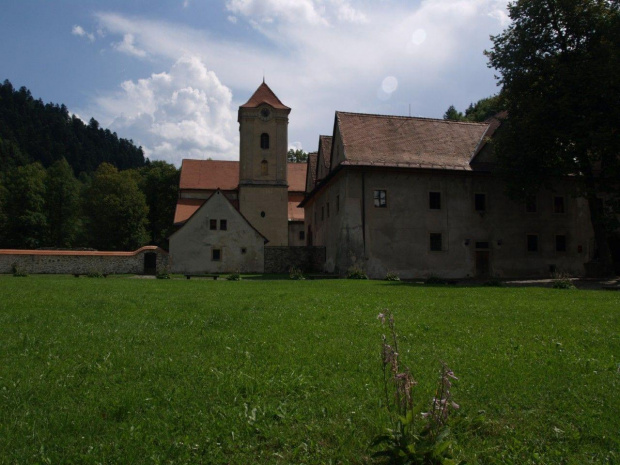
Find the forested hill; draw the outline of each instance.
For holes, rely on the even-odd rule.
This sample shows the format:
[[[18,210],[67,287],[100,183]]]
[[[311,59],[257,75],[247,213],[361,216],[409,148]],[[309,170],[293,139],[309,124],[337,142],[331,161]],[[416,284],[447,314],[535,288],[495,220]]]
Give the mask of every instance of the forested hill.
[[[0,87],[0,170],[35,162],[40,162],[46,167],[64,157],[77,175],[82,172],[90,174],[104,161],[122,170],[144,166],[145,160],[141,147],[136,147],[131,140],[123,139],[106,129],[100,128],[97,120],[91,119],[88,125],[74,115],[70,115],[65,105],[45,104],[39,99],[34,99],[29,90],[24,87],[17,90],[6,79]]]

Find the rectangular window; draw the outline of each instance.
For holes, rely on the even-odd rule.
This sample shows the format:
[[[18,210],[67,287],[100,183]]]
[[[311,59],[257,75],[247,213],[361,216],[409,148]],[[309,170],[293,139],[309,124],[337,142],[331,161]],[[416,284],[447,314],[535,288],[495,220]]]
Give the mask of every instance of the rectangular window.
[[[227,220],[225,219],[221,219],[220,222],[220,230],[227,230]]]
[[[441,251],[443,250],[442,245],[442,234],[440,233],[430,233],[430,250],[433,251]]]
[[[527,195],[525,201],[525,211],[528,213],[536,213],[537,211],[537,199],[536,195]]]
[[[536,234],[528,234],[527,237],[527,251],[530,252],[538,252],[538,235]]]
[[[375,190],[373,195],[374,201],[374,206],[380,208],[385,208],[387,207],[386,196],[386,190]]]
[[[339,195],[337,195],[336,198],[336,213],[340,212],[339,211]]]
[[[217,230],[217,220],[215,219],[211,219],[210,222],[210,230]]]
[[[557,235],[555,236],[556,244],[556,251],[559,252],[566,252],[567,250],[567,244],[566,235]]]
[[[429,192],[429,209],[434,210],[440,210],[441,208],[441,193],[439,192]]]
[[[329,201],[326,205],[327,214],[327,218],[331,217],[330,216],[330,208]]]
[[[305,239],[305,231],[299,231],[299,239],[300,241],[304,241]]]
[[[222,257],[221,249],[214,248],[213,250],[212,248],[212,261],[221,261],[221,255]]]
[[[554,199],[554,213],[556,213],[560,214],[565,213],[565,206],[564,197],[560,196],[555,196]]]
[[[479,193],[475,195],[474,201],[475,205],[475,210],[478,212],[482,212],[486,211],[486,194]]]

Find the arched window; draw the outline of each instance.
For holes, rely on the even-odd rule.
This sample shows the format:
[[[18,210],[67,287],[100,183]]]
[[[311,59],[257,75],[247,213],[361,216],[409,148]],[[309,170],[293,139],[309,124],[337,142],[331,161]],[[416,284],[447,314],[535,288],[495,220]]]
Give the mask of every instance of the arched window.
[[[269,135],[266,133],[262,133],[261,136],[260,141],[260,145],[261,149],[269,149]]]
[[[261,175],[268,175],[268,162],[265,160],[264,159],[261,163]]]

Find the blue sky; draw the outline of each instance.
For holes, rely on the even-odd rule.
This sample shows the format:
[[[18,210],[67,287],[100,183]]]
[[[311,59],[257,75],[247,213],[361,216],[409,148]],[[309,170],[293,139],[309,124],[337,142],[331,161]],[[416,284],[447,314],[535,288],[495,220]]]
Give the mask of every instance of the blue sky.
[[[451,103],[462,111],[469,103],[497,92],[493,71],[487,68],[483,50],[490,47],[489,35],[501,32],[508,24],[505,0],[144,0],[120,1],[6,0],[0,16],[0,80],[9,79],[15,87],[27,86],[35,97],[47,102],[62,103],[86,121],[93,116],[104,126],[144,147],[150,159],[162,159],[179,165],[182,158],[238,159],[238,138],[237,109],[261,83],[263,77],[283,102],[292,108],[289,126],[289,145],[315,152],[319,134],[331,134],[335,110],[370,113],[440,117]]]

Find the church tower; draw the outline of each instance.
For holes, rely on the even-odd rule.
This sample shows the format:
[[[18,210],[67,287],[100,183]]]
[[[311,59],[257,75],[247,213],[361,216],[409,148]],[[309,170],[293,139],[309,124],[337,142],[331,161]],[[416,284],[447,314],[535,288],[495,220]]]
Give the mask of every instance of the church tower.
[[[287,169],[288,135],[288,116],[291,109],[283,104],[264,81],[249,100],[238,108],[238,121],[240,126],[239,203],[240,212],[256,229],[268,239],[270,246],[288,246],[288,192]]]

